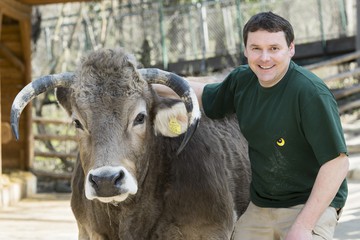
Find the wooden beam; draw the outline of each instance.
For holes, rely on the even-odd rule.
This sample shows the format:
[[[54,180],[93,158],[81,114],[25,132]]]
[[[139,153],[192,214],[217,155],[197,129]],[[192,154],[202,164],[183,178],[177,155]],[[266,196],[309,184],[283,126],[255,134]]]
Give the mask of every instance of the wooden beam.
[[[8,143],[13,139],[10,123],[8,122],[1,122],[1,143],[4,144]]]
[[[39,135],[34,135],[34,139],[36,140],[45,141],[53,140],[60,141],[77,141],[78,139],[78,137],[74,135],[53,135],[37,134]]]
[[[21,21],[20,24],[21,47],[23,56],[23,61],[25,65],[25,73],[26,81],[25,79],[26,84],[30,82],[31,80],[31,21],[29,20],[27,21]]]
[[[44,177],[48,178],[57,179],[70,180],[72,177],[72,173],[56,173],[40,170],[35,169],[31,169],[31,172],[37,177]]]
[[[327,67],[354,60],[355,59],[360,59],[360,51],[356,51],[356,52],[351,53],[339,56],[340,57],[335,57],[331,59],[324,61],[323,61],[309,65],[306,65],[305,68],[309,70],[312,70],[317,69],[323,67]]]
[[[344,88],[338,89],[332,91],[334,95],[336,100],[342,99],[343,98],[348,97],[354,94],[360,93],[360,84],[356,84],[348,88]],[[360,125],[359,127],[359,133],[360,131]]]
[[[360,75],[360,67],[358,67],[358,68],[337,74],[323,78],[323,81],[326,83],[334,81],[342,80],[346,78],[353,77]]]
[[[339,110],[340,114],[342,114],[346,112],[346,111],[355,110],[353,109],[358,109],[360,106],[360,100],[356,100],[352,101],[343,105],[339,106]]]
[[[70,153],[54,152],[47,152],[35,151],[34,154],[35,156],[49,158],[69,158],[76,159],[78,154],[76,153]]]
[[[0,41],[0,53],[15,66],[23,73],[24,73],[25,69],[25,65],[23,61],[18,58],[12,51],[3,44]]]
[[[348,152],[353,154],[358,153],[360,153],[360,146],[359,144],[356,144],[352,145],[347,145]]]
[[[69,126],[72,122],[73,121],[69,118],[65,119],[52,119],[40,117],[34,117],[33,120],[34,123],[41,124],[48,124],[63,125],[68,124]]]
[[[0,8],[0,40],[1,42],[2,29],[2,25],[3,13],[3,9]]]
[[[30,83],[32,79],[31,68],[31,18],[26,20],[20,21],[21,46],[22,46],[24,65],[25,63],[24,78],[24,85]],[[25,156],[24,158],[25,162],[21,160],[21,164],[25,164],[22,167],[23,170],[29,170],[33,165],[34,148],[33,143],[32,121],[31,102],[29,107],[27,108],[25,113],[26,117],[26,123],[27,125],[25,129],[25,136],[27,136],[26,143]]]
[[[1,97],[2,99],[1,92],[2,89],[1,88],[2,83],[1,85],[1,70],[0,72],[0,123],[2,123],[1,106],[2,105],[1,102],[2,102]],[[2,13],[3,11],[0,7],[0,40],[1,42],[2,25],[2,21],[3,15]],[[1,179],[2,171],[2,144],[0,146],[0,177]],[[0,134],[0,143],[2,143],[2,136]],[[2,133],[2,129],[1,125],[3,124],[0,124],[0,130]]]
[[[26,5],[17,1],[11,0],[1,0],[0,3],[0,9],[3,9],[3,13],[11,18],[12,18],[19,21],[22,20],[26,19],[30,20],[31,18],[31,6]]]

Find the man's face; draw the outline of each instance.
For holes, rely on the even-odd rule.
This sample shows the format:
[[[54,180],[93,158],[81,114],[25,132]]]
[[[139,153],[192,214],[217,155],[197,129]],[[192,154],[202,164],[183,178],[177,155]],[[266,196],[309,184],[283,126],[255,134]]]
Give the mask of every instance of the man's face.
[[[295,47],[293,42],[288,46],[286,41],[284,31],[276,32],[269,32],[264,30],[260,30],[255,32],[249,32],[246,46],[245,51],[245,56],[247,57],[249,65],[258,78],[260,85],[264,87],[271,87],[278,83],[283,77],[287,71],[291,59],[295,53]]]

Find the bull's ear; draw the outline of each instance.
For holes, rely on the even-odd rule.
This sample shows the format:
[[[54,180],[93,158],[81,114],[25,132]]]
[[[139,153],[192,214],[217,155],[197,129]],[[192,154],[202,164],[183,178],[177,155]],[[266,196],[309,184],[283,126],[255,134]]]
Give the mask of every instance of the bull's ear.
[[[69,88],[57,87],[55,93],[57,99],[60,104],[66,111],[69,115],[70,117],[72,114],[71,102],[70,102],[72,90]]]
[[[155,134],[160,134],[164,136],[171,137],[176,137],[180,135],[185,132],[186,132],[188,123],[187,111],[183,102],[179,100],[166,98],[162,98],[161,101],[156,109],[156,113],[154,121],[154,126]]]

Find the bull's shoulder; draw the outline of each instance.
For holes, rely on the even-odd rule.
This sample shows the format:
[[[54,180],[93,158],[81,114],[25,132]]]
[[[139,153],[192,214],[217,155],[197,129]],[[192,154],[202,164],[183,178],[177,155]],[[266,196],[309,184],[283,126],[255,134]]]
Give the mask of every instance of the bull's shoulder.
[[[227,227],[232,226],[234,218],[234,211],[241,212],[248,202],[249,170],[249,163],[247,155],[247,143],[239,129],[236,117],[231,116],[221,120],[212,120],[203,116],[196,132],[182,153],[178,155],[171,154],[176,147],[176,139],[167,138],[161,144],[162,151],[161,153],[168,166],[166,170],[168,176],[168,180],[164,203],[164,213],[161,220],[169,224],[175,221],[177,225],[185,224],[193,226],[204,231],[203,227],[207,224],[214,227],[223,230],[220,232],[227,232]],[[238,196],[234,193],[240,189]]]

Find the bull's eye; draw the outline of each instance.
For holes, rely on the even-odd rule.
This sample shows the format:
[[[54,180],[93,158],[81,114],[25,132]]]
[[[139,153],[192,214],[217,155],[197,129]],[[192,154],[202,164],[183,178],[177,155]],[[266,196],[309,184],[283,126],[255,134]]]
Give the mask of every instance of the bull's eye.
[[[146,116],[144,113],[139,113],[136,117],[133,123],[134,126],[139,124],[143,124],[145,120]]]
[[[74,122],[73,120],[75,128],[79,129],[83,129],[83,127],[79,120],[75,119]]]

